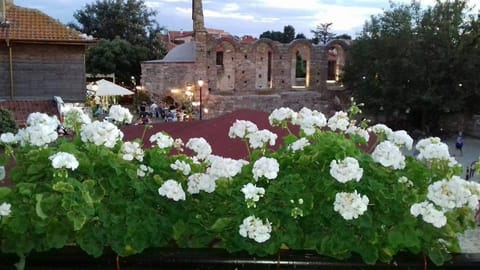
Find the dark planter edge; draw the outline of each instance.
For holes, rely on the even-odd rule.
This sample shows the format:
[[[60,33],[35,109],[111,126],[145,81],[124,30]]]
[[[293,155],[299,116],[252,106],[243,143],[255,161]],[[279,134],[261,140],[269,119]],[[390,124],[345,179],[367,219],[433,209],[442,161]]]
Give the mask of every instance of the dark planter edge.
[[[87,254],[78,247],[65,247],[61,249],[44,252],[36,252],[27,256],[26,269],[148,269],[272,269],[480,269],[480,253],[453,254],[453,259],[442,266],[437,266],[420,255],[413,255],[404,253],[398,254],[390,264],[380,263],[373,265],[365,264],[360,257],[355,257],[342,261],[319,255],[312,251],[282,250],[277,255],[261,257],[250,255],[244,252],[230,253],[222,249],[184,249],[154,248],[148,249],[139,254],[126,257],[118,257],[112,250],[105,250],[102,256],[95,258]],[[0,253],[0,270],[15,269],[14,264],[18,261],[18,257],[13,254]]]

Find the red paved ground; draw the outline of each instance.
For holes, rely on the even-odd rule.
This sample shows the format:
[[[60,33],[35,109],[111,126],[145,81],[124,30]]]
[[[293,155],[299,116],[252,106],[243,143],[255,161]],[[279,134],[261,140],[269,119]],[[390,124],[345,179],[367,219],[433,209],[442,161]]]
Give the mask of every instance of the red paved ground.
[[[213,154],[237,159],[242,158],[247,158],[247,152],[245,144],[239,139],[231,139],[228,135],[229,129],[236,120],[248,120],[256,124],[259,129],[268,129],[278,135],[276,145],[280,145],[282,142],[281,138],[288,133],[282,129],[271,127],[268,121],[269,114],[261,111],[245,110],[240,110],[235,112],[212,119],[199,121],[181,122],[154,123],[152,129],[147,130],[143,141],[146,148],[152,145],[149,141],[150,136],[160,131],[164,131],[174,138],[181,138],[186,143],[190,138],[197,137],[203,137],[209,142],[212,148]],[[141,137],[145,126],[141,125],[136,126],[132,125],[121,127],[124,134],[124,140],[127,141]]]

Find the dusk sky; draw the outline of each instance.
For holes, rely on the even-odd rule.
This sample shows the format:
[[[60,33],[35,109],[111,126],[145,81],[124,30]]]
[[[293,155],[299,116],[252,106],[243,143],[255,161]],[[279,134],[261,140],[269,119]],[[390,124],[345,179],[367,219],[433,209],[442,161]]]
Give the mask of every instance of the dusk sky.
[[[331,31],[337,34],[345,33],[355,37],[356,33],[360,32],[365,22],[372,15],[381,14],[383,9],[388,9],[390,5],[388,0],[242,0],[204,0],[203,4],[206,27],[225,30],[231,34],[240,36],[249,35],[256,37],[267,30],[282,31],[285,25],[292,25],[298,33],[304,33],[308,38],[312,35],[310,30],[315,29],[315,26],[321,23],[333,23]],[[191,11],[191,0],[145,0],[146,5],[157,12],[156,21],[162,26],[170,30],[192,30]],[[74,22],[73,13],[77,10],[84,8],[86,4],[91,4],[97,2],[94,0],[14,0],[15,5],[38,9],[63,23]],[[476,6],[476,11],[480,6],[480,0],[470,0],[470,6]],[[426,6],[434,4],[436,0],[421,0],[422,5]],[[410,3],[412,0],[395,0],[394,3]]]

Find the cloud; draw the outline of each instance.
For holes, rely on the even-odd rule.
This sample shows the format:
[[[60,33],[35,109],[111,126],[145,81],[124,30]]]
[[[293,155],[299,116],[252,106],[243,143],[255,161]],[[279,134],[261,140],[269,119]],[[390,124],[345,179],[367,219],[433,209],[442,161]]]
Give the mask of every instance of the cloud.
[[[230,3],[226,4],[223,8],[223,11],[226,12],[231,12],[236,11],[240,9],[239,5],[235,3]]]

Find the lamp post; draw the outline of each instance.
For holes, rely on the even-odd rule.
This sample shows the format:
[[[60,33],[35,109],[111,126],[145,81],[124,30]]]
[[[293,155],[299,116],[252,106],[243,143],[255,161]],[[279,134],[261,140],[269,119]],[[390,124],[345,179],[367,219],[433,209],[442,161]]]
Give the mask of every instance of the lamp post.
[[[199,107],[200,109],[199,119],[202,120],[202,87],[204,83],[203,80],[199,79],[197,83],[198,83],[199,87],[200,97],[199,101],[200,101]]]

